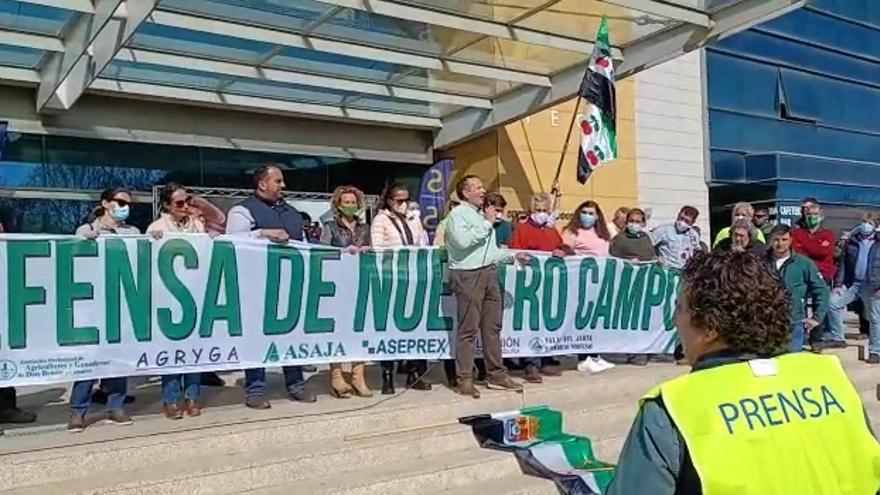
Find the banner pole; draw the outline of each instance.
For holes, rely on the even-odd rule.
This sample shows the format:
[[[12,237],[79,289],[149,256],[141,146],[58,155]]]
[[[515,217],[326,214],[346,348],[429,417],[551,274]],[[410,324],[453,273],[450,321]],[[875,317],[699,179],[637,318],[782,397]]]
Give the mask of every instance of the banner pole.
[[[576,102],[572,117],[570,122],[563,147],[561,153],[550,192],[553,196],[554,200],[554,209],[556,208],[560,194],[559,187],[559,181],[566,153],[573,131],[573,130],[581,103],[581,96],[577,96]]]

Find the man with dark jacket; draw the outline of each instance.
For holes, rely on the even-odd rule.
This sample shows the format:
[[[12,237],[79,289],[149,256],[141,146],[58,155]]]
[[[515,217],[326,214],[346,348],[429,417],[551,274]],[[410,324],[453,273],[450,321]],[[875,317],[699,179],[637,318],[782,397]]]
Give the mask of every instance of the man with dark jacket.
[[[864,305],[864,315],[870,322],[868,364],[880,364],[880,250],[877,245],[880,237],[876,231],[878,220],[876,215],[869,213],[862,216],[862,221],[848,241],[839,260],[830,302],[829,325],[828,339],[819,347],[846,347],[843,321],[847,305],[857,299],[861,299]]]
[[[255,190],[253,194],[229,210],[226,231],[229,235],[239,235],[265,239],[280,244],[286,244],[289,240],[304,241],[304,222],[300,212],[284,201],[284,179],[281,167],[275,164],[266,164],[260,166],[254,173]],[[272,406],[265,397],[266,375],[264,367],[245,370],[245,406],[255,409],[267,409]],[[316,402],[315,394],[306,390],[302,369],[298,366],[284,366],[283,370],[286,389],[291,400],[302,402]]]
[[[792,252],[792,230],[790,226],[779,224],[770,233],[771,246],[766,257],[772,268],[778,272],[790,297],[792,330],[789,352],[797,352],[802,350],[805,336],[823,320],[827,311],[829,299],[829,290],[813,261],[799,254]],[[806,302],[811,299],[814,305],[813,314],[808,318],[806,314]]]

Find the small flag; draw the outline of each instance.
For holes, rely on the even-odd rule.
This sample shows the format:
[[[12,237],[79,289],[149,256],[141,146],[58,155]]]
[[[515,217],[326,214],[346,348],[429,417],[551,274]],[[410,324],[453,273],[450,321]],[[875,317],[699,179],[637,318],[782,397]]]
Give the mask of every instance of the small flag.
[[[581,152],[578,157],[577,179],[582,185],[586,182],[593,170],[617,157],[616,130],[616,94],[614,70],[609,37],[607,20],[603,17],[595,42],[593,51],[579,93],[587,103],[587,110],[581,123]]]
[[[524,473],[552,480],[563,495],[599,495],[605,491],[614,474],[614,466],[596,459],[590,438],[564,433],[562,413],[544,406],[538,406],[508,412],[471,416],[459,418],[459,423],[471,426],[475,437],[481,447],[512,452],[516,457]]]

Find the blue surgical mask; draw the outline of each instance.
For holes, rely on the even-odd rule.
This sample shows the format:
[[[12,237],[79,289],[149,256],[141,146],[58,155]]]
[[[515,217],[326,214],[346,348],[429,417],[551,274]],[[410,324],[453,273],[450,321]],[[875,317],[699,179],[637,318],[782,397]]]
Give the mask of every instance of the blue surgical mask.
[[[861,235],[866,236],[873,234],[875,230],[875,228],[873,224],[869,222],[863,222],[858,226],[858,231]]]
[[[597,220],[596,216],[592,214],[585,213],[581,213],[579,216],[580,221],[582,226],[587,229],[593,228]]]
[[[626,229],[627,227],[628,232],[634,235],[639,233],[642,232],[643,228],[641,224],[637,223],[628,223]]]
[[[539,226],[545,226],[548,222],[550,217],[549,213],[545,212],[537,212],[531,214],[531,218],[534,223]]]
[[[129,205],[123,206],[116,206],[110,210],[110,215],[113,220],[117,222],[124,222],[129,216]]]

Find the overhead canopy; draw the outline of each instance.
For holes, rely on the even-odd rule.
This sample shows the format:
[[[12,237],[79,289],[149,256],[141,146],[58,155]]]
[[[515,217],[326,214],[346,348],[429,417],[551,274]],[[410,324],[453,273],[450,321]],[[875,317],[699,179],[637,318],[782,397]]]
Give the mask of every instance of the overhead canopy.
[[[434,131],[436,148],[449,146],[572,97],[576,93],[601,17],[608,17],[619,78],[630,75],[800,6],[803,0],[189,0],[0,0],[0,81],[36,87],[34,106],[41,114],[70,110],[85,92],[249,111]]]

